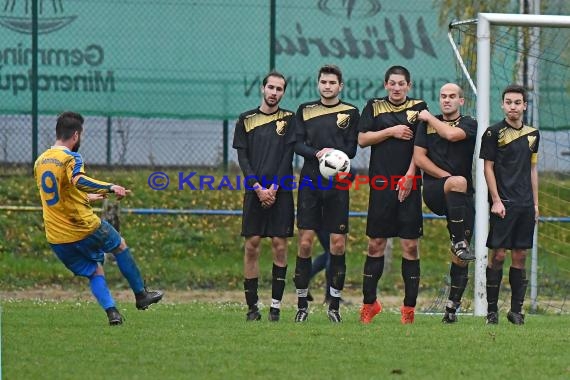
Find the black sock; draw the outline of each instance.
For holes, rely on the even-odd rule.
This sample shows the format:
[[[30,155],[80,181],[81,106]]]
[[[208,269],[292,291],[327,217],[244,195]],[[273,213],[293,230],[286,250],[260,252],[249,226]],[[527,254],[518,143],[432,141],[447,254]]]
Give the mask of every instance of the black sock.
[[[501,282],[502,280],[503,272],[502,268],[498,270],[492,269],[488,267],[486,269],[486,278],[487,276],[486,284],[487,298],[488,308],[488,312],[498,312],[498,301]]]
[[[257,308],[258,296],[257,292],[258,288],[258,278],[254,278],[250,279],[244,279],[244,287],[246,302],[250,309]]]
[[[450,270],[450,290],[448,299],[454,303],[454,305],[458,305],[460,304],[462,296],[465,290],[468,280],[468,266],[463,267],[456,264],[452,262]],[[455,306],[454,309],[457,307]]]
[[[332,273],[330,261],[330,257],[329,259],[329,265],[326,266],[325,271],[325,277],[326,281],[325,288],[326,286],[325,293],[325,299],[330,299],[330,288],[332,284]],[[332,256],[333,255],[329,253],[329,255],[331,255]]]
[[[272,272],[272,299],[276,300],[281,301],[283,297],[285,286],[286,274],[287,270],[287,266],[283,267],[280,267],[273,263]]]
[[[464,193],[451,191],[445,195],[448,213],[447,217],[448,221],[448,228],[451,235],[451,239],[454,244],[465,240],[465,227],[466,201],[467,195]]]
[[[377,300],[377,288],[379,280],[383,274],[384,266],[385,261],[384,256],[379,257],[375,257],[367,256],[365,261],[363,275],[363,304],[370,304]]]
[[[527,287],[526,272],[524,269],[519,269],[510,267],[509,272],[509,281],[511,288],[512,293],[511,298],[511,311],[518,313],[521,313]]]
[[[405,287],[405,295],[403,303],[405,307],[406,306],[415,307],[418,294],[419,290],[420,274],[420,260],[409,260],[402,258],[402,262],[401,269]]]
[[[310,279],[311,269],[312,269],[311,258],[302,258],[297,255],[296,261],[296,265],[294,279],[294,283],[296,287],[297,291],[298,301],[298,308],[307,308],[308,306],[307,298],[306,293],[307,293]]]
[[[331,273],[332,276],[331,281],[331,287],[339,292],[338,297],[331,293],[331,300],[329,305],[329,309],[334,310],[339,310],[340,294],[344,287],[345,277],[346,271],[345,254],[339,255],[331,255],[330,261]]]
[[[475,215],[474,200],[472,195],[465,195],[465,201],[466,203],[465,208],[464,229],[465,239],[470,243],[473,236],[473,232],[475,219]]]

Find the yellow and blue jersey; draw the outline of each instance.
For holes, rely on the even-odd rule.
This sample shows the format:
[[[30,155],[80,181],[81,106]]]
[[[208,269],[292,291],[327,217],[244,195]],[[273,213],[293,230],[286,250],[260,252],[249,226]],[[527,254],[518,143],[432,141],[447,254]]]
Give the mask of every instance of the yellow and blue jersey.
[[[95,214],[88,200],[87,193],[110,193],[112,184],[87,177],[84,172],[84,165],[80,154],[72,151],[63,146],[53,146],[42,154],[36,161],[34,167],[34,174],[41,198],[46,235],[48,242],[52,244],[58,244],[75,242],[83,239],[94,232],[101,224],[100,218]]]

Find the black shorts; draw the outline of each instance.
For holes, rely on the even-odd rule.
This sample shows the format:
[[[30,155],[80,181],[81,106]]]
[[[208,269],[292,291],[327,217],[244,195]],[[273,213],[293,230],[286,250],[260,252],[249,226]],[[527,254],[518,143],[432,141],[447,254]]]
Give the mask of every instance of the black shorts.
[[[314,230],[323,230],[330,233],[345,234],[349,232],[349,191],[334,188],[328,189],[315,189],[305,186],[299,187],[297,203],[297,226],[299,229]]]
[[[490,220],[489,231],[487,241],[487,247],[493,249],[529,249],[533,247],[533,242],[535,223],[535,213],[534,206],[513,206],[505,203],[506,211],[504,220],[494,214],[490,213]]]
[[[423,224],[421,192],[419,189],[411,191],[410,195],[401,203],[398,199],[398,191],[394,190],[375,190],[371,187],[370,191],[366,233],[369,238],[382,238],[399,237],[405,239],[416,239],[422,236],[423,232]]]
[[[292,192],[288,191],[278,191],[275,203],[268,209],[263,208],[255,192],[246,191],[244,195],[243,207],[242,226],[241,235],[245,237],[257,236],[266,237],[292,237],[294,230],[294,205]]]
[[[434,214],[441,216],[445,215],[447,220],[447,227],[449,232],[449,222],[446,197],[445,196],[444,185],[448,177],[433,180],[429,179],[423,181],[423,187],[422,191],[424,203]],[[474,200],[472,195],[468,196],[465,206],[470,209],[466,211],[464,221],[465,231],[467,240],[470,241],[472,236],[472,232],[474,227],[474,219],[475,215]]]

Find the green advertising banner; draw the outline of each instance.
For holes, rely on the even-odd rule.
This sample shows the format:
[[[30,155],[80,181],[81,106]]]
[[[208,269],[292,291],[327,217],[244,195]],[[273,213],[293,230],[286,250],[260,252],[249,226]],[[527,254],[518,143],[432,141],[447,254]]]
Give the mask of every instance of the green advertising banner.
[[[272,23],[270,1],[258,0],[174,0],[154,1],[52,0],[39,2],[39,70],[38,85],[40,114],[55,114],[69,108],[91,115],[235,120],[238,114],[259,104],[260,82],[274,60],[276,69],[288,76],[289,84],[282,106],[294,109],[301,103],[318,97],[316,90],[316,74],[320,65],[332,63],[340,66],[344,74],[343,99],[362,108],[368,98],[384,96],[383,74],[390,65],[404,65],[411,71],[413,86],[410,96],[423,98],[436,110],[439,87],[447,81],[456,81],[461,75],[447,37],[447,28],[438,25],[441,10],[437,2],[429,0],[276,0],[275,23]],[[0,8],[0,114],[30,113],[33,82],[31,75],[31,0],[5,0]],[[272,28],[275,34],[274,57],[270,57]],[[492,96],[499,105],[497,89]],[[500,118],[500,108],[495,110]]]
[[[222,1],[105,1],[55,0],[39,2],[39,105],[41,113],[55,113],[65,108],[106,115],[158,116],[192,118],[232,118],[258,102],[260,80],[269,69],[270,55],[270,9],[268,1],[252,0]],[[346,74],[344,98],[361,106],[368,97],[382,95],[382,73],[392,64],[406,65],[413,72],[416,95],[436,99],[438,86],[455,76],[451,51],[445,40],[445,30],[437,26],[437,12],[429,1],[361,1],[289,0],[277,1],[275,59],[276,67],[290,79],[290,88],[283,105],[294,108],[301,102],[315,97],[316,72],[321,64],[330,63],[338,64]],[[25,112],[30,109],[31,89],[31,9],[28,1],[8,0],[0,10],[0,90],[3,113]]]
[[[280,8],[276,46],[277,65],[292,76],[292,87],[289,96],[294,104],[309,97],[316,98],[317,69],[324,63],[335,63],[343,69],[345,86],[343,92],[344,100],[363,106],[368,98],[386,96],[383,85],[385,69],[396,64],[406,66],[412,73],[413,89],[411,95],[433,101],[437,100],[439,88],[443,83],[456,79],[451,47],[446,40],[446,30],[437,25],[438,11],[434,9],[431,1],[402,2],[373,0],[352,2],[334,1],[292,1],[290,5]]]

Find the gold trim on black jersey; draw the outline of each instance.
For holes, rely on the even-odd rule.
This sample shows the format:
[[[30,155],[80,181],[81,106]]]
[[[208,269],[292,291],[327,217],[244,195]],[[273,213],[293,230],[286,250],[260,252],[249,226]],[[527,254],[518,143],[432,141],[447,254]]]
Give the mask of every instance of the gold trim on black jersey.
[[[407,99],[404,103],[399,105],[395,105],[391,103],[385,99],[375,99],[372,105],[373,113],[373,117],[377,117],[379,115],[383,113],[395,113],[403,111],[408,109],[420,103],[424,102],[423,100],[415,99]],[[417,111],[412,111],[415,112],[415,118],[417,118]],[[408,120],[414,115],[408,115]],[[410,121],[412,124],[416,120]]]
[[[529,145],[529,149],[534,152],[536,143],[537,137],[538,136],[527,136],[528,143]]]
[[[256,128],[270,123],[274,121],[282,119],[292,115],[292,112],[289,112],[280,110],[273,114],[269,115],[261,113],[256,113],[249,115],[245,116],[244,123],[245,131],[249,132]],[[278,125],[276,131],[279,135],[280,129]],[[282,131],[284,135],[284,129],[286,125],[286,121]]]
[[[442,121],[442,122],[447,124],[451,127],[456,127],[459,125],[460,121],[464,116],[461,116],[455,120],[451,121],[443,120],[439,120]],[[430,125],[428,124],[426,132],[428,135],[437,133],[436,129]]]
[[[350,124],[350,115],[348,114],[342,113],[338,113],[336,122],[338,127],[341,129],[346,129]]]
[[[498,137],[497,141],[498,147],[502,147],[516,140],[521,137],[523,137],[537,131],[537,129],[529,126],[523,125],[522,129],[516,129],[510,126],[506,126],[501,128],[498,132]],[[529,147],[532,151],[531,143],[529,139]],[[536,139],[531,142],[534,144]]]
[[[280,120],[276,121],[276,133],[280,136],[286,135],[285,134],[286,127],[287,125],[287,121],[283,120]]]
[[[321,104],[309,104],[303,108],[303,121],[306,121],[316,117],[334,113],[339,113],[341,112],[355,109],[355,107],[347,104],[341,103],[336,106],[332,107],[326,107]],[[337,125],[341,128],[346,128],[348,125],[348,120],[342,120],[341,124],[339,124],[339,120],[337,115]],[[346,121],[346,126],[342,127],[342,126]]]
[[[406,117],[408,122],[412,124],[416,122],[418,118],[419,111],[410,110],[406,110]]]

